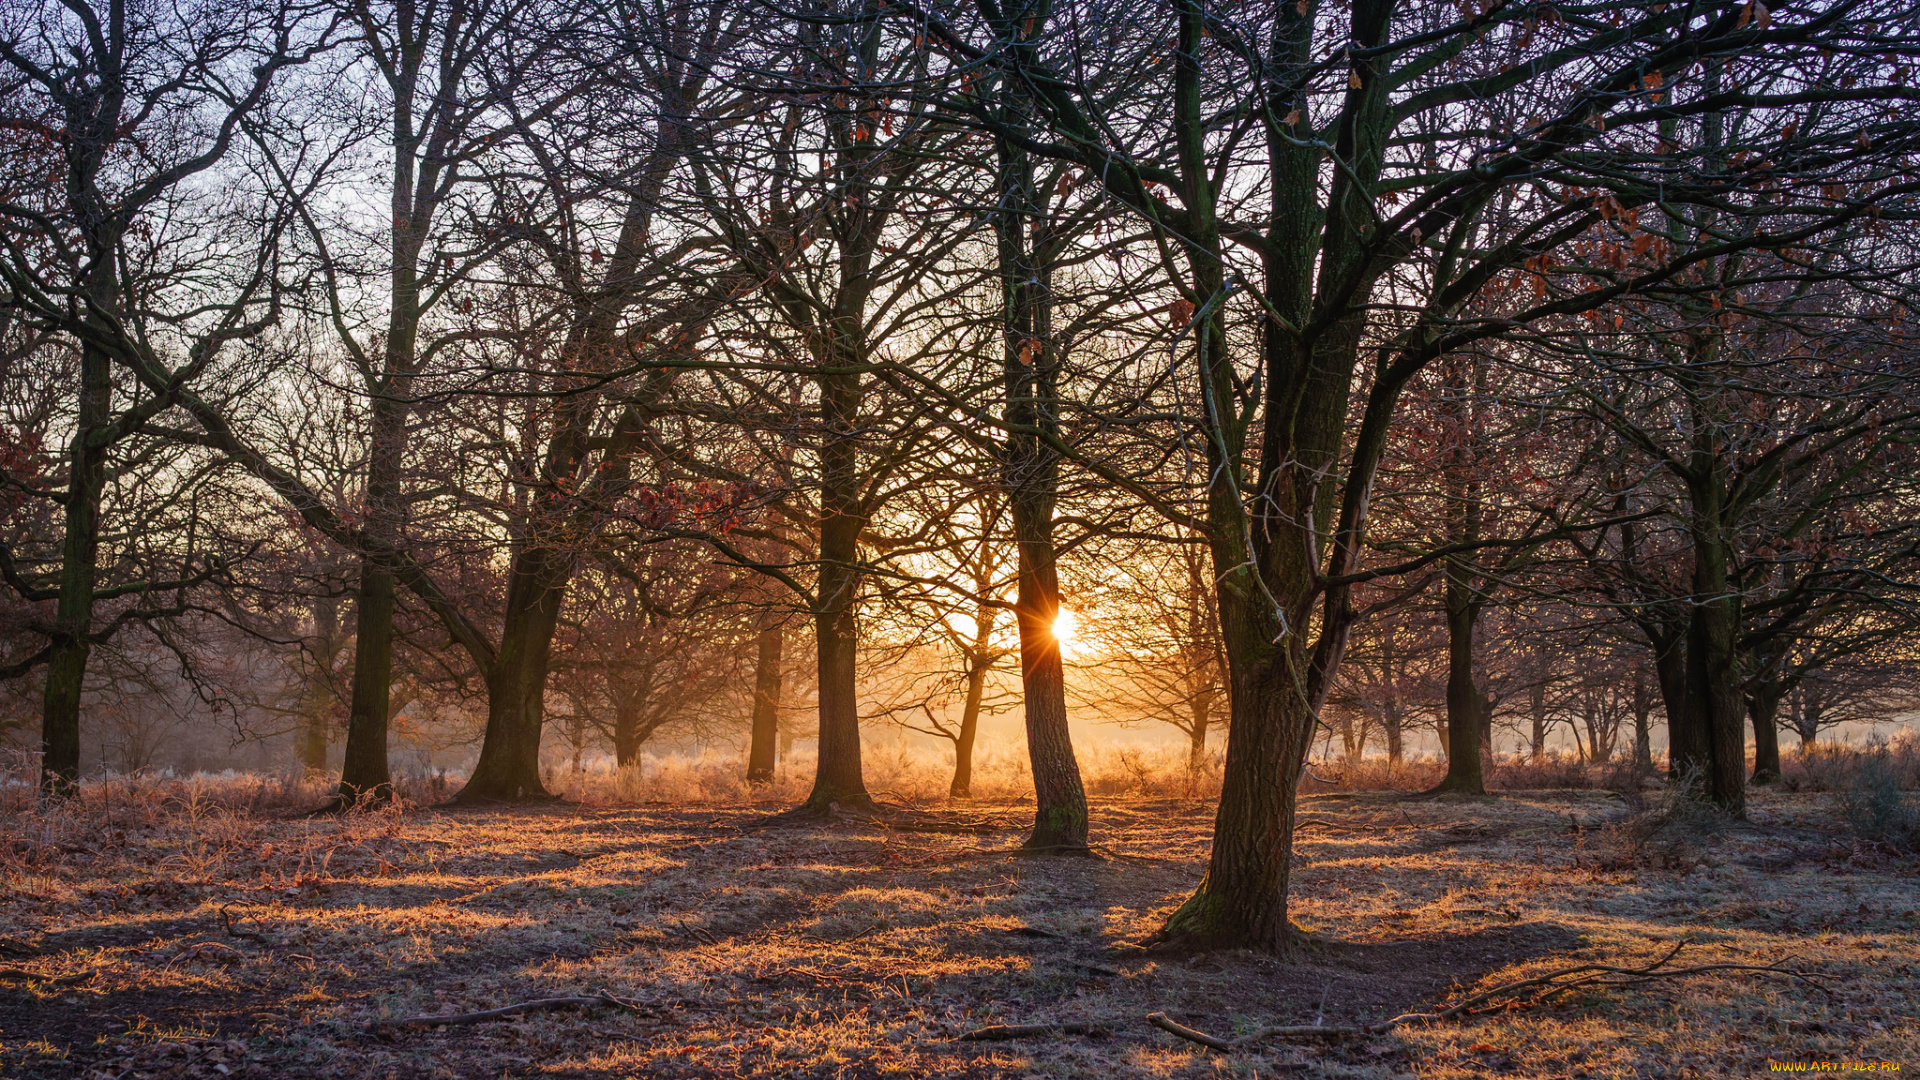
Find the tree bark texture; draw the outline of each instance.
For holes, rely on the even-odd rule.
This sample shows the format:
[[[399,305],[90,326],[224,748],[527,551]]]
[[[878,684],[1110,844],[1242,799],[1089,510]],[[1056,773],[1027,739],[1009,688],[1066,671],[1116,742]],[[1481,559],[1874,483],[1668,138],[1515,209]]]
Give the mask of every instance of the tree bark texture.
[[[779,733],[779,712],[783,678],[784,628],[777,622],[769,621],[757,634],[754,697],[750,723],[750,744],[746,779],[751,784],[768,784],[775,776],[777,740]]]

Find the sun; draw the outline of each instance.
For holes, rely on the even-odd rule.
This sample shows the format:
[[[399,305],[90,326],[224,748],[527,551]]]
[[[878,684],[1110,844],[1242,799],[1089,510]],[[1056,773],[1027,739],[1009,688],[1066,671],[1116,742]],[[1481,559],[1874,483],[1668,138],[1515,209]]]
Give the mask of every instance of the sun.
[[[1058,613],[1052,627],[1054,636],[1064,656],[1073,656],[1077,654],[1078,637],[1077,632],[1077,622],[1073,612],[1063,608]]]

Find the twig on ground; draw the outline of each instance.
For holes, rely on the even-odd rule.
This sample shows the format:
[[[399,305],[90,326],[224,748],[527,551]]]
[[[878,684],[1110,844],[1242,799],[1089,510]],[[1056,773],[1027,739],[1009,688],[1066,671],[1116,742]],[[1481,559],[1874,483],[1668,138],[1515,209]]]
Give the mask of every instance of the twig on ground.
[[[973,1030],[955,1037],[954,1041],[998,1041],[1040,1037],[1058,1034],[1069,1034],[1100,1038],[1110,1036],[1111,1028],[1091,1023],[1069,1022],[1058,1023],[1015,1025],[993,1025]]]
[[[439,1015],[421,1015],[375,1023],[374,1028],[386,1028],[446,1026],[463,1026],[530,1012],[609,1005],[635,1012],[641,1011],[641,1006],[606,993],[590,996],[576,996],[535,999],[488,1010],[468,1013]]]
[[[1686,945],[1683,941],[1651,964],[1638,968],[1599,964],[1582,964],[1491,988],[1436,1012],[1403,1014],[1378,1023],[1352,1026],[1294,1025],[1267,1027],[1230,1041],[1176,1023],[1160,1012],[1145,1018],[1152,1025],[1180,1037],[1216,1049],[1225,1050],[1268,1038],[1350,1039],[1382,1034],[1396,1027],[1417,1022],[1448,1020],[1496,1007],[1529,1007],[1572,989],[1595,986],[1630,986],[1649,981],[1718,972],[1735,972],[1782,975],[1819,985],[1820,974],[1781,967],[1778,963],[1766,965],[1722,963],[1680,968],[1665,967]],[[1540,991],[1524,1003],[1505,1000],[1530,989]]]
[[[233,917],[229,909],[235,905],[230,903],[222,905],[220,909],[227,935],[236,938],[266,943],[268,939],[265,934],[253,931],[237,930],[234,926]]]

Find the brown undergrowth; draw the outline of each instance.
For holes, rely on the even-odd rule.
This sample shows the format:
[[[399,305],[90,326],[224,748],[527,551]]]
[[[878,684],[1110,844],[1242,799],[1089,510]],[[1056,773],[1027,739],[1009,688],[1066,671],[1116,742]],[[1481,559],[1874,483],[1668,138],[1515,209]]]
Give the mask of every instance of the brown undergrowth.
[[[1240,952],[1174,957],[1134,948],[1197,883],[1207,848],[1212,806],[1203,800],[1133,796],[1096,799],[1093,860],[1015,858],[1031,803],[1004,799],[902,812],[889,821],[769,825],[776,798],[677,807],[568,804],[521,810],[445,811],[408,805],[316,819],[273,811],[229,788],[180,784],[170,798],[126,792],[110,807],[95,787],[79,807],[12,807],[0,836],[0,1074],[9,1077],[978,1077],[999,1076],[1618,1077],[1759,1075],[1768,1060],[1889,1060],[1920,1068],[1913,1000],[1920,996],[1920,884],[1913,861],[1844,840],[1826,795],[1756,792],[1750,821],[1712,830],[1679,860],[1622,854],[1633,812],[1608,791],[1511,792],[1500,798],[1406,801],[1391,792],[1309,796],[1294,874],[1297,919],[1324,942],[1290,964]],[[1144,1022],[1155,1011],[1228,1039],[1273,1024],[1367,1024],[1571,963],[1648,963],[1685,939],[1687,963],[1781,961],[1825,974],[1824,987],[1724,974],[1561,996],[1543,1005],[1327,1045],[1254,1044],[1224,1055],[1177,1039]],[[604,994],[621,1004],[531,1013],[461,1028],[396,1028],[398,1018],[476,1011],[533,999]],[[1041,1037],[963,1042],[959,1036],[996,1025],[1058,1025]]]

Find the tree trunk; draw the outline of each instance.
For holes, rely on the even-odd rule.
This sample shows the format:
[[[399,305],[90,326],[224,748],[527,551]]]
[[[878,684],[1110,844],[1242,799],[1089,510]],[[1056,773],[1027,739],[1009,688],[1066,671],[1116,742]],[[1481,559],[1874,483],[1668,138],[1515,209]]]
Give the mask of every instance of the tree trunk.
[[[1005,447],[1004,474],[1018,556],[1016,616],[1021,655],[1025,726],[1037,804],[1034,826],[1022,849],[1028,852],[1085,852],[1089,811],[1069,731],[1065,700],[1063,660],[1053,626],[1061,608],[1053,534],[1053,516],[1058,484],[1058,454],[1040,433],[1058,433],[1056,380],[1058,359],[1051,337],[1050,257],[1042,241],[1029,242],[1029,231],[1038,231],[1044,215],[1027,152],[1004,139],[998,141],[1000,208],[994,217],[1004,309],[1003,363],[1009,431]],[[1003,110],[1011,124],[1025,120],[1025,101],[1012,92]]]
[[[1282,953],[1290,947],[1292,931],[1288,918],[1287,895],[1299,768],[1315,725],[1282,657],[1286,649],[1267,646],[1278,662],[1234,664],[1228,680],[1232,722],[1208,872],[1195,893],[1170,917],[1160,936],[1202,948],[1235,946]]]
[[[768,620],[758,634],[754,698],[751,719],[751,738],[746,779],[749,784],[768,784],[773,780],[776,766],[776,744],[779,732],[778,715],[782,690],[782,666],[784,647],[784,629],[780,623]]]
[[[1807,694],[1802,686],[1797,686],[1792,693],[1792,700],[1790,720],[1800,738],[1803,749],[1816,743],[1820,725],[1821,711],[1818,705],[1810,699],[1811,695]]]
[[[1478,795],[1486,794],[1482,765],[1484,702],[1474,682],[1473,669],[1473,638],[1480,607],[1474,600],[1464,579],[1450,568],[1446,583],[1445,604],[1448,635],[1447,738],[1448,772],[1434,791]]]
[[[1778,738],[1777,716],[1782,694],[1775,686],[1767,685],[1748,695],[1748,710],[1753,729],[1755,749],[1752,783],[1765,784],[1778,781],[1782,776]]]
[[[1037,514],[1021,511],[1022,498],[1014,496],[1013,511],[1019,558],[1016,612],[1023,677],[1025,727],[1037,804],[1034,825],[1021,850],[1036,853],[1085,851],[1089,824],[1088,806],[1069,730],[1065,703],[1063,659],[1053,627],[1059,608],[1051,532],[1051,513]]]
[[[106,356],[91,348],[84,350],[80,417],[69,458],[70,480],[65,505],[65,529],[59,590],[42,709],[42,790],[49,795],[66,796],[76,793],[80,769],[80,707],[90,649],[89,642],[97,574],[100,498],[104,486],[106,447],[91,446],[93,434],[106,423],[109,390]]]
[[[864,786],[856,692],[857,631],[851,598],[844,598],[815,616],[815,628],[817,645],[819,733],[815,783],[802,809],[819,814],[828,814],[836,806],[869,810],[874,803]],[[827,562],[822,571],[823,584],[837,593],[853,589],[852,573],[839,571]]]
[[[1737,676],[1735,640],[1739,622],[1739,598],[1732,590],[1729,576],[1730,553],[1718,534],[1719,506],[1714,485],[1701,485],[1694,491],[1694,609],[1688,646],[1688,704],[1694,714],[1702,719],[1707,746],[1707,770],[1701,778],[1705,794],[1714,804],[1737,815],[1744,813],[1746,778],[1744,704]]]
[[[1197,775],[1204,771],[1206,763],[1207,739],[1211,718],[1213,691],[1209,689],[1196,693],[1192,702],[1190,716],[1191,726],[1187,767],[1190,775]]]
[[[612,695],[614,707],[614,745],[617,768],[628,768],[637,762],[644,739],[641,733],[641,699],[637,696],[621,693]]]
[[[951,798],[970,798],[972,759],[985,684],[990,666],[990,659],[978,653],[970,654],[967,687],[959,730],[955,739],[955,767],[949,793]]]
[[[330,720],[334,698],[330,677],[334,661],[339,648],[339,602],[333,595],[316,597],[312,607],[313,628],[311,652],[312,669],[309,674],[302,702],[305,724],[302,743],[301,760],[306,777],[314,777],[326,772],[330,730]]]
[[[396,151],[388,326],[381,371],[372,387],[364,532],[368,538],[388,548],[398,548],[403,510],[402,491],[411,389],[421,314],[417,262],[426,234],[426,221],[414,218],[411,154]],[[374,557],[362,555],[356,614],[355,662],[339,798],[344,803],[386,799],[391,793],[388,749],[395,585],[391,570]],[[396,117],[396,146],[405,145],[408,122]]]
[[[1607,722],[1600,709],[1596,706],[1588,711],[1586,719],[1589,736],[1590,759],[1593,764],[1603,765],[1610,761],[1614,747],[1614,729]]]
[[[1684,627],[1670,634],[1650,638],[1654,651],[1655,669],[1667,722],[1669,745],[1669,779],[1678,780],[1689,775],[1702,775],[1706,772],[1709,752],[1704,730],[1698,722],[1689,693],[1688,632]]]
[[[1537,762],[1543,758],[1548,724],[1548,716],[1546,704],[1546,686],[1544,680],[1535,683],[1529,689],[1529,713],[1531,721],[1530,756],[1532,760]]]
[[[544,713],[544,697],[552,642],[572,563],[566,555],[543,548],[528,548],[516,555],[510,575],[505,618],[497,657],[487,675],[488,719],[480,757],[468,782],[454,801],[465,805],[550,798],[541,778],[539,757]]]
[[[76,793],[80,769],[80,709],[88,660],[97,581],[101,498],[105,487],[112,400],[111,357],[92,342],[83,342],[74,435],[70,445],[68,490],[64,502],[64,532],[60,578],[42,706],[42,757],[40,787],[48,795],[67,796]],[[87,322],[99,325],[105,312],[118,311],[118,230],[104,220],[87,224],[88,260],[82,282],[92,309]],[[90,168],[79,165],[90,178],[100,161],[89,156]]]
[[[1653,703],[1649,688],[1643,674],[1636,673],[1633,686],[1634,746],[1634,761],[1636,769],[1651,772],[1653,768],[1650,743],[1651,715]]]
[[[356,603],[356,634],[353,679],[350,690],[348,728],[337,798],[347,804],[384,799],[391,794],[388,742],[395,584],[392,575],[371,558],[363,557],[360,563],[360,580]]]

